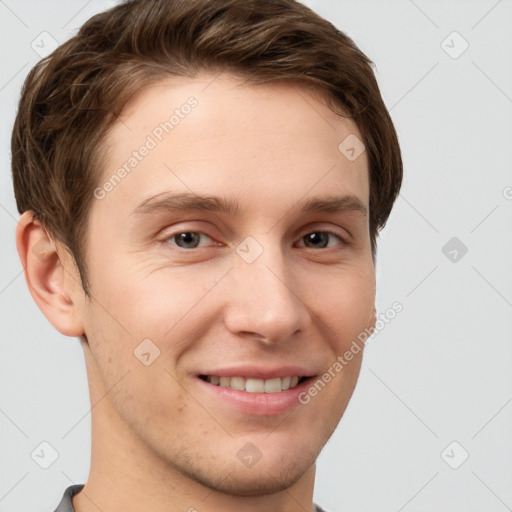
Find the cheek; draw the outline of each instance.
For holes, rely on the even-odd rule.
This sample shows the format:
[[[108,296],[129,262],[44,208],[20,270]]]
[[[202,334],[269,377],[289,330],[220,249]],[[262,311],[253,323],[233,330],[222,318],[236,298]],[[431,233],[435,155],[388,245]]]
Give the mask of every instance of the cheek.
[[[330,425],[329,429],[334,430],[351,397],[357,382],[361,366],[364,349],[364,343],[359,336],[373,324],[375,296],[375,276],[373,264],[357,268],[353,268],[324,283],[320,312],[322,323],[325,327],[323,333],[324,339],[329,341],[330,354],[326,361],[325,378],[328,382],[325,387],[317,386],[321,390],[317,406],[321,409],[325,408],[330,411],[326,422]]]
[[[315,310],[320,319],[319,328],[324,328],[323,333],[326,339],[331,340],[331,345],[338,355],[346,349],[359,334],[372,325],[375,300],[375,277],[373,266],[369,265],[356,268],[345,268],[317,282],[315,286],[319,291],[315,296]]]
[[[190,318],[200,319],[207,304],[211,304],[211,300],[204,300],[229,268],[229,265],[208,266],[208,268],[193,268],[187,265],[180,267],[170,265],[168,261],[156,262],[148,258],[129,258],[112,265],[108,272],[99,272],[96,276],[98,295],[98,301],[106,313],[117,321],[125,332],[140,340],[147,338],[157,341],[175,337],[172,332],[178,332],[185,323],[190,324]]]

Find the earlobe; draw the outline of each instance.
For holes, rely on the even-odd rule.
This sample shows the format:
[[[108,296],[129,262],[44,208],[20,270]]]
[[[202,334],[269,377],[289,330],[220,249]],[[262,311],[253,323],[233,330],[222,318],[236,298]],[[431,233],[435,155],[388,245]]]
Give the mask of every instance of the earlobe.
[[[19,221],[16,232],[16,243],[19,256],[24,269],[25,278],[30,292],[38,306],[46,317],[58,331],[65,335],[74,337],[81,336],[84,332],[81,319],[77,305],[73,299],[73,295],[76,295],[77,286],[69,285],[73,282],[71,270],[66,268],[63,248],[59,251],[39,220],[35,218],[33,212],[28,211],[23,213]]]

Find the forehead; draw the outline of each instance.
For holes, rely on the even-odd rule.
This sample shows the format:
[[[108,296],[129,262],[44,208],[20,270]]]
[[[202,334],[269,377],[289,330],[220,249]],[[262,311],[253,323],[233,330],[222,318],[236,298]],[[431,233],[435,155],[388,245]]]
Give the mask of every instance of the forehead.
[[[136,207],[140,200],[168,191],[230,195],[246,198],[248,205],[255,207],[266,201],[294,202],[310,195],[340,192],[357,196],[367,206],[369,193],[367,158],[364,151],[355,159],[347,157],[346,146],[360,143],[362,136],[353,120],[335,114],[329,107],[325,97],[296,83],[282,81],[259,85],[243,83],[240,79],[226,75],[215,76],[204,74],[194,78],[172,77],[142,89],[126,105],[121,116],[108,133],[105,141],[106,153],[100,187],[111,182],[101,207],[108,205],[117,211]]]

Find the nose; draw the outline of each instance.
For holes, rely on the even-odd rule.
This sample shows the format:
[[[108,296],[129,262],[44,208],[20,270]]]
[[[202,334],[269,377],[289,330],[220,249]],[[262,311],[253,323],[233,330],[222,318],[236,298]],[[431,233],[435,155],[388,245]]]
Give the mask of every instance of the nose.
[[[268,345],[276,344],[306,330],[311,320],[311,315],[300,290],[300,284],[290,265],[286,262],[280,250],[271,251],[267,248],[256,260],[251,263],[246,262],[235,253],[235,267],[231,270],[226,290],[225,325],[233,333],[239,336],[257,339]]]

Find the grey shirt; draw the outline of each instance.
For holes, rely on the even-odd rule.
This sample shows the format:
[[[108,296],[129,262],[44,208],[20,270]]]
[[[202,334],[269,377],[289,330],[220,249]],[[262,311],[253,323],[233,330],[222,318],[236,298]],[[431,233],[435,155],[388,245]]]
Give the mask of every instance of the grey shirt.
[[[76,484],[78,485],[73,485],[67,488],[64,493],[63,497],[55,512],[76,512],[73,506],[72,497],[80,491],[84,486],[83,484]],[[315,505],[315,512],[326,512],[317,505]]]

